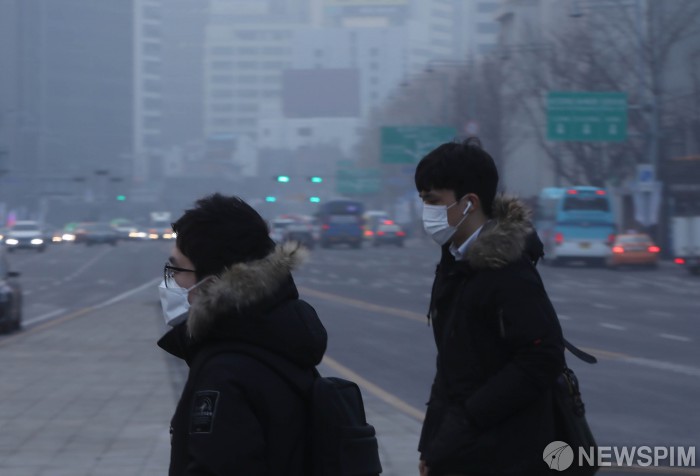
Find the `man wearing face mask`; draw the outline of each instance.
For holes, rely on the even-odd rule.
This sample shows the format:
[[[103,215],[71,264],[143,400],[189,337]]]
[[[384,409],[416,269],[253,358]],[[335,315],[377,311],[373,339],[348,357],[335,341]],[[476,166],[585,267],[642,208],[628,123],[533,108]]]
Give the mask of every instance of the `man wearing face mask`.
[[[474,138],[461,143],[445,143],[426,155],[418,164],[415,174],[416,187],[424,203],[423,218],[425,231],[441,246],[442,253],[433,285],[428,318],[432,326],[438,353],[436,374],[432,387],[419,445],[421,476],[542,475],[548,470],[542,459],[544,447],[556,439],[553,417],[552,390],[564,364],[562,331],[534,264],[543,254],[542,245],[533,230],[525,207],[519,200],[497,196],[498,174],[494,161]]]
[[[266,223],[255,210],[239,198],[214,194],[200,200],[172,225],[178,239],[164,270],[164,278],[159,288],[165,322],[172,327],[157,343],[160,347],[185,361],[189,367],[189,375],[171,423],[171,445],[170,476],[259,475],[309,475],[308,450],[308,408],[302,395],[308,395],[315,366],[320,363],[326,347],[327,334],[313,308],[299,298],[291,273],[303,260],[306,251],[294,244],[276,246],[269,236]]]

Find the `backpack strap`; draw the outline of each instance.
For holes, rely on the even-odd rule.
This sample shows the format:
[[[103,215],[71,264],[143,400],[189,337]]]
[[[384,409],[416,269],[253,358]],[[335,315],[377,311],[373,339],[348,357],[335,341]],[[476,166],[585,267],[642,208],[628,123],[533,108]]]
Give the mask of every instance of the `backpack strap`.
[[[589,364],[593,364],[597,363],[597,358],[594,356],[580,349],[571,343],[564,337],[562,336],[564,345],[566,349],[579,359]],[[528,260],[537,278],[544,289],[544,283],[536,267],[537,260]],[[556,315],[556,311],[550,301],[550,307],[552,311]]]
[[[571,343],[565,338],[563,338],[564,344],[566,349],[570,352],[576,357],[585,362],[589,364],[594,364],[598,362],[596,357],[580,349]]]

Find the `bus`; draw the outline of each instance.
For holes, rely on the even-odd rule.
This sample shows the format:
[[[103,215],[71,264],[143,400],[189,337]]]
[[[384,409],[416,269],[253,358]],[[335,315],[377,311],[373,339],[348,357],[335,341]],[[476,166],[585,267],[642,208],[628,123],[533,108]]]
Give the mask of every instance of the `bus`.
[[[560,264],[569,261],[585,261],[605,265],[612,252],[611,247],[617,231],[611,200],[606,190],[602,188],[586,186],[575,186],[566,188],[544,188],[538,198],[535,217],[535,226],[545,246],[545,263]]]
[[[363,239],[363,229],[364,221],[363,216],[364,210],[364,206],[362,202],[351,200],[340,199],[338,200],[331,200],[321,205],[318,214],[319,225],[321,226],[319,240],[321,248],[326,248],[336,244],[347,244],[354,248],[361,248]]]

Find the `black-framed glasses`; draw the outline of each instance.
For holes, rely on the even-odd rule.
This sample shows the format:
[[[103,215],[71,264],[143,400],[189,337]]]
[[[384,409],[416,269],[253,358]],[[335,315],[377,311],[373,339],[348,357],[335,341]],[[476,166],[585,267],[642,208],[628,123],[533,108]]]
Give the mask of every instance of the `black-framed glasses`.
[[[195,270],[178,267],[172,265],[168,262],[166,262],[163,269],[163,275],[166,288],[171,287],[177,287],[173,277],[178,273],[183,272],[196,272]]]

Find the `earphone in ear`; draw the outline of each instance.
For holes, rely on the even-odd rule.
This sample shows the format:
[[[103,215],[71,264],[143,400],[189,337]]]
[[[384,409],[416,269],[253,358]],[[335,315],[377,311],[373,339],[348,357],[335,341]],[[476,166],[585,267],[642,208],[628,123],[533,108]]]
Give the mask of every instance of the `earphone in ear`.
[[[467,206],[463,212],[463,216],[466,216],[467,214],[470,210],[472,206],[472,203],[473,202],[469,201]]]

